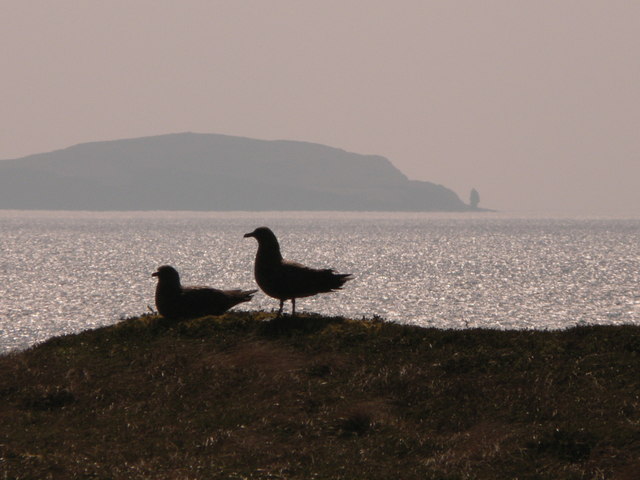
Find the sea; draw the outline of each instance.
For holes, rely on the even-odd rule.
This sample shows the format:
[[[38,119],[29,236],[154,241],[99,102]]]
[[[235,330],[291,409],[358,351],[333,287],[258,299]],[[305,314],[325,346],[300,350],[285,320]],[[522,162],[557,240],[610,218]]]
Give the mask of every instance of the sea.
[[[49,338],[114,324],[120,320],[154,311],[155,279],[151,275],[159,265],[170,264],[179,271],[183,284],[246,289],[257,288],[252,274],[257,242],[242,235],[266,224],[278,237],[284,257],[314,267],[329,267],[355,277],[340,291],[297,300],[297,311],[360,318],[380,318],[394,322],[447,329],[481,328],[508,329],[563,329],[578,325],[601,324],[640,324],[640,217],[574,217],[553,215],[494,213],[259,212],[63,212],[0,210],[0,353],[28,348]],[[280,302],[261,293],[235,309],[276,311]]]

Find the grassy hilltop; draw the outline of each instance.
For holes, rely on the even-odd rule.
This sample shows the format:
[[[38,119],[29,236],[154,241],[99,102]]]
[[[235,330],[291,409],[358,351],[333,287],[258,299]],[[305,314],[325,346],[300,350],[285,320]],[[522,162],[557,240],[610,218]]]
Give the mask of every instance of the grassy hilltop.
[[[0,479],[268,479],[635,479],[640,465],[640,327],[589,326],[560,331],[439,330],[405,326],[373,320],[361,321],[313,316],[272,320],[273,314],[239,312],[174,324],[153,315],[129,319],[113,326],[52,339],[27,351],[0,356]]]

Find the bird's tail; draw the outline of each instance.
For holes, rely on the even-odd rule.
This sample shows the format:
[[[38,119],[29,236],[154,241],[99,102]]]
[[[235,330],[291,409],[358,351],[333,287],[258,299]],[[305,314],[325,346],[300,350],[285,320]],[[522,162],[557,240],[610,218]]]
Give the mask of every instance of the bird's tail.
[[[344,284],[348,281],[352,280],[353,278],[352,274],[338,274],[331,270],[325,270],[326,274],[327,287],[332,290],[336,290],[341,289]]]
[[[252,300],[254,294],[259,290],[256,289],[252,289],[254,290],[239,290],[238,293],[239,299],[239,303],[243,302],[247,302],[251,300]]]

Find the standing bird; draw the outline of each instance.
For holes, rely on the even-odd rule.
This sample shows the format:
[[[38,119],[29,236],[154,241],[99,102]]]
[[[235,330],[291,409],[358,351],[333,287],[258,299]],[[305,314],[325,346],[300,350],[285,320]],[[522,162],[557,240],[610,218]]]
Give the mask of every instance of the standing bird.
[[[163,317],[172,318],[194,318],[209,315],[220,315],[239,303],[250,301],[257,290],[222,290],[206,287],[185,287],[181,286],[179,274],[173,266],[165,265],[160,267],[151,275],[158,278],[155,294],[155,301],[158,311]]]
[[[316,269],[297,263],[283,259],[277,238],[268,227],[259,227],[252,232],[244,235],[245,238],[254,237],[258,242],[258,249],[255,260],[254,271],[256,281],[259,286],[267,295],[280,300],[280,308],[278,312],[278,317],[282,314],[284,302],[290,299],[292,303],[292,316],[295,316],[295,304],[296,298],[306,297],[341,289],[344,283],[352,278],[351,274],[337,274],[331,269]]]

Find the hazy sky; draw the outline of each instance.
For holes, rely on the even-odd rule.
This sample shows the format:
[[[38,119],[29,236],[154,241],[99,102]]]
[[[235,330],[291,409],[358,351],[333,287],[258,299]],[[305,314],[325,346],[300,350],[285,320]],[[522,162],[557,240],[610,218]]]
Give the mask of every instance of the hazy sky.
[[[67,147],[76,143],[188,131],[316,142],[356,152],[384,155],[410,178],[436,182],[452,188],[467,202],[471,186],[480,190],[482,206],[515,211],[575,211],[585,213],[640,213],[640,1],[634,0],[440,0],[227,0],[55,0],[1,0],[0,5],[0,107],[0,159],[5,159]]]

